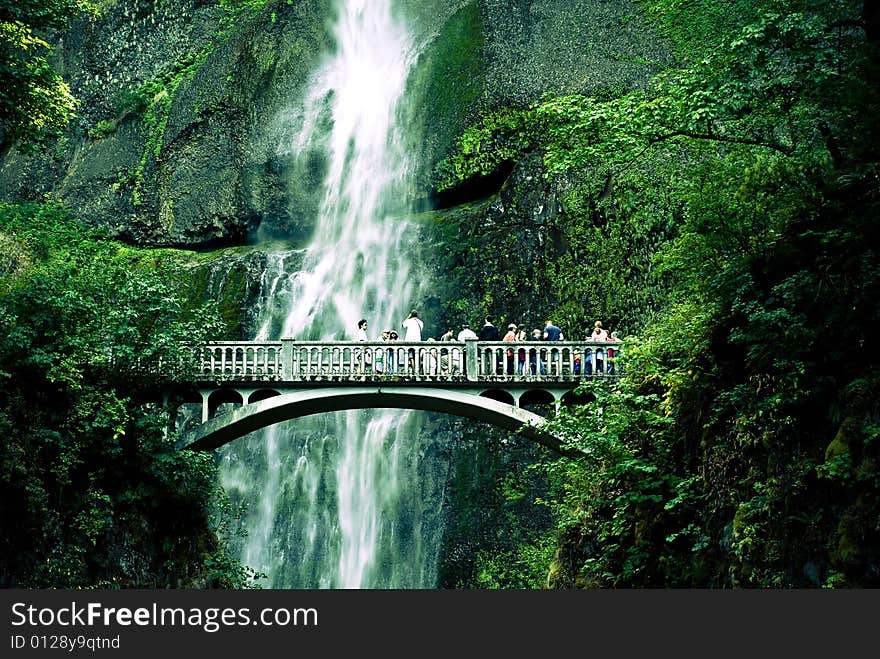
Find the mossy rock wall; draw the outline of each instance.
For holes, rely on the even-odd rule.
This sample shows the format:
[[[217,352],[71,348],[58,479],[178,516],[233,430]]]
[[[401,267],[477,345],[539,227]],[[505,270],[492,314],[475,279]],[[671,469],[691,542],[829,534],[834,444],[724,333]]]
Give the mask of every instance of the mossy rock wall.
[[[273,0],[263,3],[243,3],[234,11],[217,3],[194,0],[172,1],[121,0],[104,6],[100,18],[75,21],[56,41],[57,65],[81,102],[78,116],[52,150],[31,157],[12,148],[0,156],[0,194],[11,199],[38,199],[46,193],[75,209],[84,224],[109,228],[120,237],[141,245],[205,247],[246,242],[266,217],[295,234],[305,234],[311,220],[292,203],[287,183],[289,165],[276,155],[284,120],[283,110],[302,95],[302,88],[329,39],[327,27],[329,0]]]
[[[434,222],[423,229],[429,270],[435,281],[434,295],[422,305],[437,310],[440,325],[456,328],[463,321],[478,323],[488,312],[505,325],[509,321],[542,328],[544,319],[561,308],[583,302],[554,298],[547,277],[553,277],[554,265],[569,251],[569,219],[565,216],[563,199],[571,186],[586,186],[589,171],[568,177],[566,181],[548,179],[538,152],[526,152],[519,162],[504,163],[496,172],[437,194],[436,165],[454,150],[456,137],[486,113],[504,109],[526,109],[546,95],[593,94],[612,96],[643,86],[671,60],[664,41],[650,29],[636,4],[625,0],[575,0],[571,2],[496,0],[474,0],[463,3],[444,21],[418,61],[411,83],[418,100],[422,123],[420,184],[426,207],[435,208]],[[566,321],[568,335],[579,336],[592,318],[555,318]]]
[[[413,75],[411,93],[419,97],[418,117],[423,121],[421,155],[423,187],[431,188],[433,167],[452,150],[455,138],[483,112],[504,108],[526,108],[544,95],[587,94],[617,90],[621,92],[645,85],[649,78],[670,60],[663,40],[648,27],[636,4],[625,0],[573,0],[564,3],[552,0],[473,0],[456,4],[457,11],[449,15],[437,13],[444,19],[423,51]]]

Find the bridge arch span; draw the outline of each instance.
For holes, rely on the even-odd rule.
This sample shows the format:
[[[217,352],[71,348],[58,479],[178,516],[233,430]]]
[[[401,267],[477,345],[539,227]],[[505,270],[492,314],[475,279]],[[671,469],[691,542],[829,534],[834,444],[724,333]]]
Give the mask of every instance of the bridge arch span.
[[[258,429],[280,422],[315,414],[353,409],[382,408],[412,409],[450,414],[488,423],[523,436],[564,455],[576,455],[562,448],[560,440],[542,427],[547,419],[532,412],[490,398],[455,391],[413,387],[391,389],[363,386],[305,390],[274,396],[236,408],[218,417],[207,420],[184,436],[184,447],[193,450],[213,450]]]

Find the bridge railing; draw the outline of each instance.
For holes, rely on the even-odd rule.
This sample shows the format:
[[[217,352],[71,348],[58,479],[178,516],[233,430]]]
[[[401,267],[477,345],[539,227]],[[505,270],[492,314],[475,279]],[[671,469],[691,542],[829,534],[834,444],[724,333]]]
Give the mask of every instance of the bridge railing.
[[[620,349],[618,343],[600,342],[477,342],[475,373],[478,379],[509,378],[575,379],[599,376],[614,376],[618,374],[616,360]]]
[[[281,378],[285,371],[283,362],[282,341],[274,342],[214,342],[193,348],[195,359],[195,367],[199,376],[222,379],[232,376],[247,376],[254,379],[276,380]]]
[[[619,370],[615,364],[620,344],[601,342],[483,342],[472,340],[461,342],[407,342],[297,341],[285,339],[279,341],[257,342],[215,342],[193,347],[193,378],[204,381],[318,381],[395,381],[408,380],[444,382],[541,380],[569,381],[593,377],[615,377]]]

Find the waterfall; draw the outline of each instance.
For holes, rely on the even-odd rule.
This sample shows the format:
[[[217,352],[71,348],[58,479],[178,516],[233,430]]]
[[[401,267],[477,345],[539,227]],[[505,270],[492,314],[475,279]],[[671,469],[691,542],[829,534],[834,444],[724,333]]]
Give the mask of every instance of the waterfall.
[[[401,124],[403,92],[416,52],[406,25],[393,15],[389,0],[338,0],[334,32],[337,46],[316,72],[302,108],[284,116],[290,133],[279,151],[298,159],[318,154],[326,169],[321,204],[313,239],[303,253],[279,250],[269,254],[262,284],[258,340],[291,337],[304,340],[353,338],[358,319],[367,318],[372,339],[384,328],[399,328],[419,292],[407,255],[414,245],[415,232],[407,218],[412,166],[405,144],[406,126]],[[240,558],[244,564],[268,576],[263,585],[273,588],[422,588],[435,586],[440,531],[437,487],[417,430],[422,414],[375,410],[316,416],[277,425],[232,443],[221,451],[221,479],[232,500],[248,505],[241,522],[248,535],[241,541]]]

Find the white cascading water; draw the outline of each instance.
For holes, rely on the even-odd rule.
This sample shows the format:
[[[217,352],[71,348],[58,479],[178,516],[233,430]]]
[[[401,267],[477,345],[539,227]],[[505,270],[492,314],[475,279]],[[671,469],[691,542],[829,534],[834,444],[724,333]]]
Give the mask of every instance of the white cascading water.
[[[304,340],[353,338],[358,319],[368,318],[370,339],[384,328],[399,328],[418,292],[407,259],[416,235],[406,218],[411,161],[404,144],[405,126],[398,125],[404,88],[415,54],[406,26],[393,16],[389,0],[338,0],[335,49],[315,76],[303,110],[285,118],[293,135],[281,149],[292,157],[305,158],[309,152],[319,152],[327,165],[321,205],[313,240],[305,251],[271,252],[263,282],[258,339],[294,338]],[[277,425],[234,442],[222,451],[221,480],[230,498],[248,506],[240,526],[248,531],[239,555],[244,564],[268,576],[263,585],[273,588],[421,588],[434,586],[440,533],[433,470],[425,465],[416,424],[421,414],[376,410],[317,416]]]

